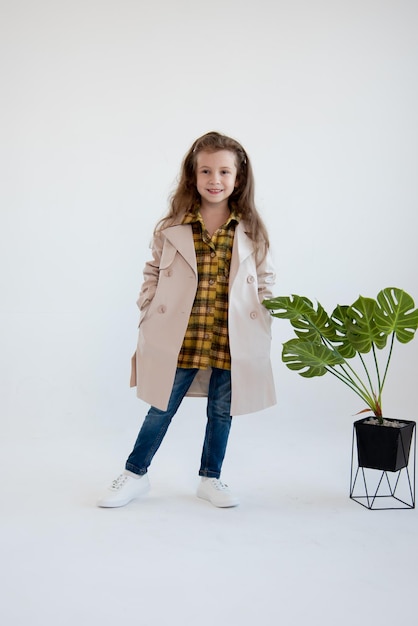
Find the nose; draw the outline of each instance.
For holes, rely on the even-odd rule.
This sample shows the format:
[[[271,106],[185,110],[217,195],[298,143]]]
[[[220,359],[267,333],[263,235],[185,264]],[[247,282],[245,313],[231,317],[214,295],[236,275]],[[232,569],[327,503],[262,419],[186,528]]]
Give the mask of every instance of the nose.
[[[211,174],[210,181],[208,181],[212,184],[219,184],[220,182],[220,178],[219,173],[215,171]]]

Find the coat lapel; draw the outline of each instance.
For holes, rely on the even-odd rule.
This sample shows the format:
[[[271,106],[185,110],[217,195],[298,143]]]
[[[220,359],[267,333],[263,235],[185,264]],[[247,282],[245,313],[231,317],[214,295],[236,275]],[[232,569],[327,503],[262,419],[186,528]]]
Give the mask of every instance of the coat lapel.
[[[230,267],[230,289],[237,274],[240,265],[244,260],[246,258],[251,255],[254,251],[253,243],[246,233],[244,224],[241,220],[236,227]]]
[[[174,246],[187,262],[197,275],[197,265],[191,225],[187,224],[181,224],[168,227],[164,230],[164,234],[168,241]],[[230,287],[235,278],[241,263],[254,252],[254,247],[252,242],[245,231],[245,225],[241,220],[236,227],[230,267]]]
[[[178,225],[170,226],[163,231],[166,238],[177,250],[191,267],[197,276],[197,264],[191,224],[180,224]]]

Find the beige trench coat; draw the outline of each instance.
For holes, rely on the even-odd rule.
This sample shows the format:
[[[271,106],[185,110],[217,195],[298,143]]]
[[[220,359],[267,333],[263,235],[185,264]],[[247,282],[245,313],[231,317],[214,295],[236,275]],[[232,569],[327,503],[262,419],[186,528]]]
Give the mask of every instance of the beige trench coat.
[[[153,259],[145,264],[144,281],[137,303],[140,310],[140,318],[137,350],[132,360],[131,386],[137,386],[137,396],[149,404],[163,410],[167,408],[176,370],[178,357],[187,327],[198,284],[197,266],[191,225],[178,224],[167,228],[155,237],[152,245]],[[231,359],[231,415],[237,415],[255,412],[275,404],[276,400],[270,357],[271,331],[271,315],[261,304],[264,298],[271,297],[275,278],[269,255],[257,266],[252,242],[245,232],[245,225],[241,220],[236,229],[231,259],[229,283],[229,336]],[[188,391],[188,396],[207,396],[210,370],[200,370]]]

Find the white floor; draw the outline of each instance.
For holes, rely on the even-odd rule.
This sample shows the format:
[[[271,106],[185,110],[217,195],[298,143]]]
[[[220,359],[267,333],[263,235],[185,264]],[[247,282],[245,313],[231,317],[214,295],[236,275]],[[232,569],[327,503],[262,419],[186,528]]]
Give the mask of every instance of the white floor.
[[[119,510],[98,509],[94,502],[104,486],[118,473],[134,437],[131,424],[93,437],[57,436],[8,437],[0,443],[2,473],[0,619],[5,626],[69,626],[131,624],[155,626],[170,624],[221,626],[233,624],[343,626],[347,624],[388,626],[400,622],[414,624],[417,586],[417,511],[369,511],[348,498],[352,424],[339,422],[316,425],[310,420],[286,423],[274,410],[259,415],[235,418],[223,477],[241,497],[241,505],[234,509],[217,509],[194,496],[204,422],[183,412],[178,415],[150,471],[152,494]]]

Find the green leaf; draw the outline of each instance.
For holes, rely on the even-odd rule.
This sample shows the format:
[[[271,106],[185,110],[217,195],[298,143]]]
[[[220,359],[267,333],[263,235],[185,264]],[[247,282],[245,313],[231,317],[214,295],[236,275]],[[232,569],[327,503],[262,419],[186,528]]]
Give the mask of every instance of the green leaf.
[[[264,306],[272,311],[272,316],[284,319],[289,319],[296,335],[300,338],[311,341],[319,341],[322,336],[326,337],[333,336],[334,332],[328,315],[320,303],[317,304],[317,309],[315,309],[311,301],[307,298],[303,296],[292,295],[291,297],[283,296],[270,299],[263,302]]]
[[[353,358],[356,354],[356,350],[351,344],[347,336],[347,324],[349,320],[347,316],[348,306],[344,305],[338,305],[336,307],[331,315],[331,322],[335,332],[334,336],[331,340],[340,354],[345,358]]]
[[[407,343],[413,339],[416,330],[418,326],[418,309],[414,309],[414,301],[411,296],[401,289],[391,287],[381,290],[377,296],[376,319],[376,324],[378,329],[387,336],[393,332],[400,343]]]
[[[307,341],[319,342],[322,337],[331,338],[334,336],[334,330],[332,326],[328,315],[320,303],[318,302],[316,311],[313,307],[309,314],[303,315],[300,319],[291,320],[291,323],[298,337]]]
[[[317,376],[323,376],[327,371],[326,367],[344,363],[344,359],[340,355],[321,343],[317,343],[298,339],[293,339],[283,344],[282,356],[282,360],[290,370],[298,371],[301,376],[309,378]]]
[[[263,300],[263,305],[272,312],[271,314],[275,317],[283,319],[295,320],[300,318],[304,315],[309,316],[314,310],[312,303],[310,300],[304,297],[296,295],[292,295],[291,297],[287,296],[281,296]]]
[[[379,330],[376,325],[375,316],[375,312],[377,304],[374,299],[361,296],[347,309],[347,318],[346,322],[347,328],[347,339],[356,350],[361,353],[368,353],[371,349],[373,343],[380,349],[386,345],[387,335]]]

